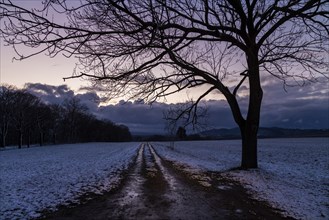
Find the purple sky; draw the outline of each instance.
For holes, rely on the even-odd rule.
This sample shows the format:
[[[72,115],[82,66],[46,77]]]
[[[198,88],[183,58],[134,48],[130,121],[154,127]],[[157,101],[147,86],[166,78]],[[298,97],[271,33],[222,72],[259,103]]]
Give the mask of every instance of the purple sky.
[[[168,108],[170,103],[182,102],[196,95],[199,91],[191,91],[170,97],[167,103],[156,103],[151,106],[145,104],[130,102],[125,104],[119,103],[120,99],[116,100],[110,105],[99,107],[101,100],[99,96],[94,92],[87,92],[79,90],[80,87],[87,86],[89,82],[78,79],[63,81],[62,77],[70,76],[74,68],[75,60],[69,60],[62,57],[51,59],[40,55],[24,61],[11,61],[14,54],[10,47],[4,47],[1,41],[1,51],[0,83],[14,85],[18,87],[23,87],[25,83],[29,83],[32,90],[45,100],[52,103],[61,103],[66,97],[71,97],[75,94],[89,107],[92,112],[100,117],[109,119],[117,123],[121,123],[130,127],[131,131],[136,132],[148,132],[163,133],[165,125],[163,118],[163,111]],[[329,113],[329,90],[328,81],[311,84],[303,87],[288,87],[284,91],[282,82],[276,79],[268,77],[267,80],[263,80],[264,97],[263,101],[261,121],[261,126],[275,126],[289,128],[329,128],[329,121],[328,117]],[[209,113],[208,124],[209,128],[236,127],[226,101],[222,100],[222,95],[214,93],[208,96],[206,103],[209,109]],[[247,99],[242,97],[240,101],[244,109],[246,107]],[[240,94],[243,94],[244,87],[242,86]]]
[[[328,92],[329,88],[327,83],[320,83],[308,85],[309,86],[287,88],[287,92],[283,89],[280,81],[273,81],[271,84],[267,84],[263,87],[264,91],[264,98],[261,116],[261,126],[268,127],[274,126],[288,128],[307,128],[316,129],[329,128],[329,116],[328,112],[329,108]],[[47,103],[56,103],[60,104],[65,98],[69,98],[75,95],[98,117],[112,120],[113,122],[127,125],[133,133],[165,133],[165,121],[163,118],[163,112],[174,104],[169,104],[157,102],[152,105],[148,105],[142,102],[126,102],[122,101],[115,104],[104,105],[100,107],[101,99],[95,92],[88,92],[77,94],[65,85],[59,86],[54,86],[38,84],[28,84],[27,87],[30,91],[40,97]],[[207,128],[229,128],[236,127],[229,108],[225,100],[208,100],[204,102],[208,107]],[[244,110],[247,102],[243,97],[240,101]]]
[[[29,83],[29,89],[46,101],[52,103],[60,103],[65,99],[77,95],[89,108],[95,115],[112,120],[113,122],[125,124],[134,132],[145,132],[164,133],[164,127],[163,112],[170,107],[171,103],[183,102],[189,98],[196,97],[200,90],[195,90],[169,97],[167,103],[156,102],[151,106],[137,102],[129,102],[125,104],[118,99],[107,105],[101,102],[101,98],[94,92],[87,92],[79,90],[80,87],[88,86],[88,82],[77,79],[69,80],[64,83],[62,78],[70,76],[77,61],[73,58],[69,59],[60,56],[52,59],[42,55],[39,55],[23,61],[11,61],[15,55],[12,47],[9,46],[5,47],[4,42],[0,38],[0,83],[14,85],[18,87],[23,87],[25,83]],[[289,128],[329,128],[329,88],[328,81],[307,85],[303,87],[289,87],[284,91],[282,82],[273,78],[267,76],[263,77],[263,85],[264,95],[261,118],[261,126],[275,126]],[[208,107],[209,112],[208,123],[209,128],[236,127],[226,101],[222,100],[223,96],[219,94],[213,93],[207,97],[205,103]],[[29,8],[40,4],[40,1],[19,1],[22,5],[26,4]],[[242,96],[239,101],[242,106],[242,109],[246,109],[247,101],[247,96]],[[240,95],[244,94],[244,85],[240,90]]]

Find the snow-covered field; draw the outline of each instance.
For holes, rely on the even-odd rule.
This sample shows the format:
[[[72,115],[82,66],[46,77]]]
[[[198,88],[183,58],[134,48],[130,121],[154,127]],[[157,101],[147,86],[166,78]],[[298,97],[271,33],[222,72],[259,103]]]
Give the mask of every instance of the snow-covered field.
[[[167,147],[173,143],[155,143],[155,148],[162,157],[189,167],[195,172],[199,170],[221,171],[225,176],[239,181],[250,190],[253,195],[258,199],[267,201],[273,206],[285,211],[286,215],[299,219],[329,219],[329,138],[309,138],[305,139],[265,139],[259,141],[259,169],[250,171],[234,170],[229,170],[240,165],[241,155],[241,144],[239,140],[226,141],[175,142],[174,146],[174,151]]]
[[[40,216],[38,212],[46,208],[53,209],[58,205],[63,205],[77,202],[78,197],[86,193],[100,193],[105,190],[109,189],[116,184],[120,177],[121,171],[127,168],[132,159],[136,154],[139,144],[137,143],[90,143],[88,144],[64,145],[41,147],[36,147],[28,149],[13,149],[0,151],[0,219],[27,219]]]
[[[155,149],[160,156],[167,159],[183,165],[192,172],[205,171],[218,171],[229,178],[239,181],[250,190],[251,194],[258,199],[268,201],[274,206],[284,210],[287,215],[300,219],[329,219],[329,138],[311,138],[307,139],[268,139],[259,141],[259,169],[246,171],[231,169],[240,166],[241,154],[240,141],[210,141],[176,142],[173,149],[169,148],[170,143],[153,143]],[[78,202],[79,196],[89,193],[101,193],[116,185],[122,172],[137,154],[139,143],[91,143],[87,144],[63,145],[40,147],[35,147],[28,149],[8,149],[0,151],[0,219],[25,219],[37,217],[40,211],[46,209],[53,209],[57,206]]]

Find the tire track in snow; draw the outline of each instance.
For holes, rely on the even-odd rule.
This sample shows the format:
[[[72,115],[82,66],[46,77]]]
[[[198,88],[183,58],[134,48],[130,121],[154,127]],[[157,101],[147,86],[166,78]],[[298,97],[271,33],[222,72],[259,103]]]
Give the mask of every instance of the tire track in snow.
[[[157,153],[155,151],[152,145],[150,144],[148,144],[148,146],[157,164],[160,169],[161,173],[162,172],[165,179],[168,183],[170,187],[172,190],[176,190],[176,186],[177,184],[175,180],[176,179],[172,177],[164,167],[162,164],[161,160]]]
[[[258,211],[267,206],[254,207],[255,203],[249,199],[247,194],[240,188],[231,188],[222,192],[215,187],[205,187],[190,179],[174,168],[169,162],[162,159],[157,153],[155,147],[148,143],[140,144],[134,164],[119,188],[84,204],[79,205],[75,207],[67,207],[60,210],[45,217],[44,219],[54,219],[58,220],[65,219],[141,219],[190,219],[188,220],[200,219],[284,219],[276,214],[270,209],[260,212]]]
[[[213,219],[226,216],[231,215],[228,210],[219,209],[213,206],[207,201],[203,191],[200,194],[195,188],[187,187],[187,184],[183,181],[179,174],[176,173],[168,167],[163,164],[162,160],[156,152],[151,144],[147,144],[159,168],[163,175],[163,177],[168,184],[170,189],[166,192],[165,196],[173,202],[169,210],[169,215],[174,216],[178,219]]]
[[[218,180],[218,174],[209,186],[206,187],[202,180],[192,180],[184,175],[173,167],[168,161],[162,160],[160,156],[156,153],[155,147],[150,144],[148,144],[157,164],[163,175],[164,180],[168,183],[169,187],[164,196],[173,202],[168,210],[168,214],[171,218],[169,219],[187,219],[191,220],[196,219],[266,219],[292,219],[288,217],[283,217],[265,204],[261,202],[258,202],[249,198],[244,189],[240,186],[233,185],[229,187],[218,190],[220,185],[221,186],[228,184]],[[209,177],[210,180],[213,179]]]
[[[122,207],[133,215],[134,215],[133,210],[129,210],[131,206],[134,206],[134,208],[138,207],[142,209],[143,207],[141,202],[139,201],[141,196],[142,196],[143,192],[142,186],[145,181],[145,179],[140,175],[142,168],[142,162],[143,164],[145,146],[143,143],[139,148],[135,166],[133,170],[129,175],[128,177],[129,181],[127,182],[127,186],[122,190],[125,190],[122,197],[120,197],[117,201],[120,207]]]

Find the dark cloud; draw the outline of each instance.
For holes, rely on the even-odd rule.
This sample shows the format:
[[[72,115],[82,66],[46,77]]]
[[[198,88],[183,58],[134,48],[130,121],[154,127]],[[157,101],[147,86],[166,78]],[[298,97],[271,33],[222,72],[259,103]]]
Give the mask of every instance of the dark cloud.
[[[302,87],[288,87],[284,90],[281,81],[274,81],[263,86],[264,94],[261,118],[261,126],[274,126],[288,128],[315,128],[313,129],[329,128],[329,91],[328,82],[322,82],[306,85]]]
[[[25,83],[25,88],[31,93],[41,98],[45,103],[54,104],[60,104],[66,99],[68,99],[74,97],[74,92],[65,85],[55,86],[37,83],[27,83],[26,85]]]
[[[118,104],[112,105],[103,106],[99,108],[98,115],[120,124],[124,124],[129,127],[132,132],[137,133],[164,133],[165,126],[165,122],[163,118],[163,112],[168,109],[168,105],[163,103],[154,103],[151,105],[146,104],[142,102],[128,102],[120,101]]]
[[[329,92],[328,83],[322,83],[312,84],[302,87],[287,87],[285,91],[282,84],[279,80],[268,80],[263,85],[264,95],[261,116],[261,126],[267,127],[302,128],[314,128],[318,129],[325,128],[329,128],[329,100],[328,96]],[[146,104],[142,101],[129,102],[121,101],[119,103],[98,107],[103,100],[94,92],[88,92],[76,95],[97,117],[108,119],[116,123],[128,126],[133,133],[156,133],[158,134],[165,133],[165,121],[163,117],[164,112],[175,105],[156,102],[151,105]],[[207,122],[208,128],[231,128],[236,126],[229,107],[226,101],[222,100],[210,100],[202,102],[208,109],[208,115]],[[27,84],[26,88],[31,92],[39,96],[45,101],[49,103],[60,103],[66,98],[70,98],[74,96],[74,92],[66,86],[52,86],[40,84]],[[240,96],[239,101],[244,115],[246,113],[248,102],[248,98]],[[242,87],[244,91],[247,88]]]
[[[98,111],[99,104],[101,103],[102,99],[94,92],[86,92],[88,93],[78,94],[76,96],[81,102],[81,104],[85,105],[90,111],[95,113],[96,112]]]
[[[98,111],[98,107],[101,101],[101,98],[94,92],[88,92],[80,94],[75,94],[73,90],[72,90],[66,85],[55,86],[37,83],[28,83],[25,85],[25,89],[31,93],[41,98],[45,103],[50,104],[61,104],[63,103],[65,99],[70,99],[74,97],[78,98],[81,102],[81,104],[86,105],[84,106],[88,107],[91,112],[96,112]]]

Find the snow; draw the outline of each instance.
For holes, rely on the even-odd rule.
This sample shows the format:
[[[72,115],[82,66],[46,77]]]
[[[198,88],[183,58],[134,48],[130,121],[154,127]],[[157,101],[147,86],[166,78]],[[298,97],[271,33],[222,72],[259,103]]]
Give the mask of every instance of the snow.
[[[120,173],[127,168],[132,159],[136,154],[139,144],[137,143],[90,143],[86,144],[64,145],[41,147],[35,147],[27,149],[12,149],[0,151],[0,219],[28,219],[40,216],[40,211],[47,209],[54,210],[59,205],[68,205],[74,203],[78,203],[80,196],[92,193],[100,194],[114,187],[120,181]]]
[[[329,219],[329,138],[309,138],[305,139],[265,139],[259,141],[259,169],[245,171],[232,169],[240,166],[241,156],[241,144],[239,140],[223,141],[210,141],[176,142],[171,149],[172,143],[152,143],[154,149],[161,157],[172,161],[189,169],[188,171],[197,174],[206,171],[218,171],[224,176],[242,183],[256,199],[267,201],[274,207],[284,211],[285,215],[300,219]],[[35,147],[27,149],[8,149],[0,151],[0,219],[28,219],[38,217],[42,210],[55,210],[58,205],[68,205],[79,202],[79,198],[93,193],[100,194],[116,186],[120,181],[120,175],[128,166],[137,155],[139,143],[90,143],[86,144],[64,145],[41,147]],[[146,154],[151,155],[152,151]]]
[[[259,169],[245,171],[241,170],[231,169],[240,166],[241,154],[241,142],[237,140],[229,141],[210,141],[188,142],[175,142],[173,150],[167,146],[172,146],[172,143],[155,143],[155,149],[161,156],[176,163],[189,167],[190,172],[213,171],[219,171],[225,176],[241,182],[252,194],[257,199],[269,202],[274,207],[283,210],[285,215],[293,217],[297,219],[329,219],[329,138],[302,138],[300,139],[264,139],[259,141]]]

